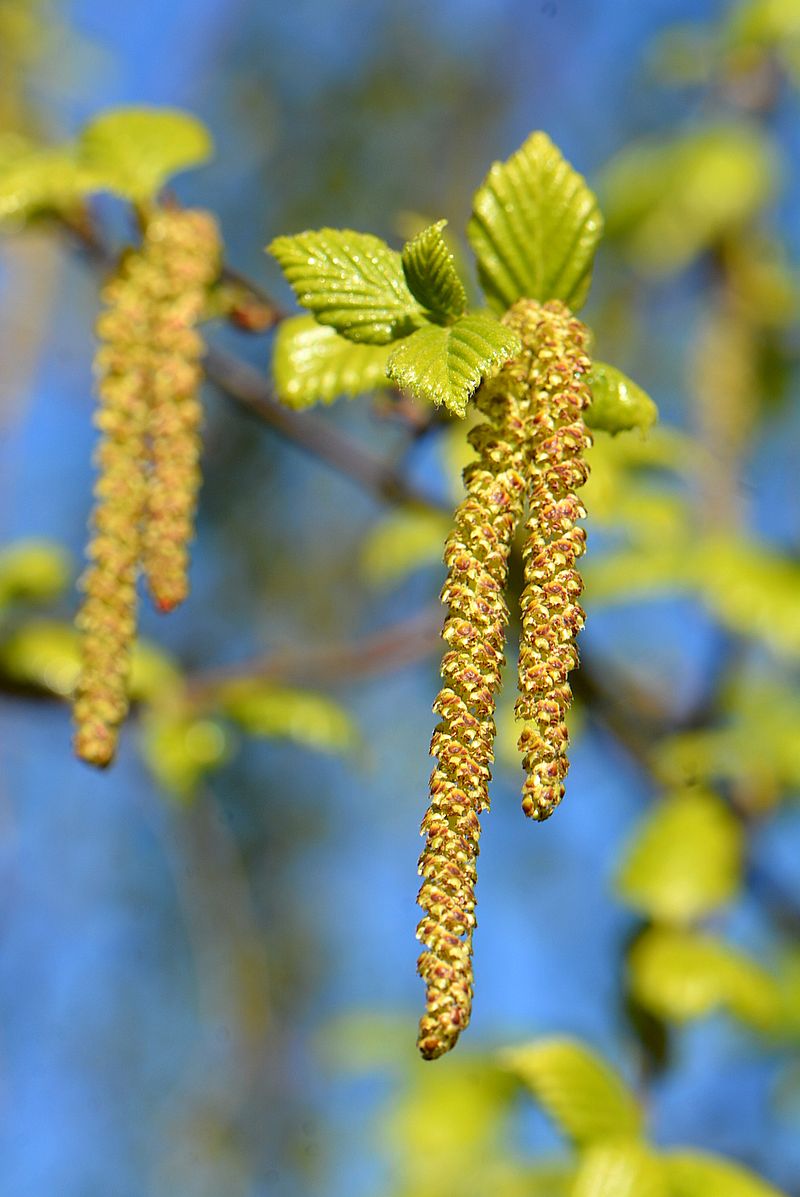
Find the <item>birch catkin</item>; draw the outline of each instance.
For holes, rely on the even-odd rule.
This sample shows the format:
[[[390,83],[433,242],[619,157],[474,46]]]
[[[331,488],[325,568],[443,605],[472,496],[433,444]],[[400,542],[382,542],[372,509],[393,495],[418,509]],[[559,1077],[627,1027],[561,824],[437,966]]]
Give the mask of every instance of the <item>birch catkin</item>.
[[[139,564],[143,562],[155,601],[162,610],[172,609],[185,595],[188,556],[198,485],[200,408],[197,400],[202,342],[195,327],[201,313],[206,289],[219,269],[220,248],[216,225],[210,214],[194,211],[156,211],[148,220],[141,249],[124,255],[118,274],[102,293],[107,309],[98,321],[99,348],[96,358],[99,404],[96,420],[101,436],[96,458],[99,474],[95,490],[94,533],[88,552],[90,563],[82,581],[84,600],[77,621],[81,637],[81,670],[74,699],[75,753],[89,763],[105,767],[114,757],[118,729],[127,712],[130,651],[136,634],[136,581]]]
[[[531,349],[531,433],[528,499],[527,540],[524,549],[525,586],[521,599],[522,621],[519,662],[519,696],[516,706],[517,717],[525,723],[518,742],[527,776],[523,790],[523,811],[537,821],[550,817],[564,794],[564,780],[568,771],[566,714],[573,697],[567,676],[579,664],[576,638],[584,623],[584,613],[578,602],[583,584],[575,563],[585,550],[585,533],[576,523],[587,514],[575,492],[588,478],[588,467],[583,455],[592,442],[581,416],[592,398],[587,383],[590,362],[586,353],[589,332],[560,302],[553,301],[531,311],[531,321],[524,338]]]
[[[151,469],[148,486],[146,521],[143,534],[143,568],[153,599],[160,610],[169,611],[185,599],[188,591],[188,561],[200,479],[199,460],[202,411],[198,397],[203,343],[195,327],[202,311],[207,289],[218,272],[220,255],[219,235],[212,215],[202,211],[160,211],[148,224],[146,240],[147,252],[161,280],[159,301],[154,315],[151,339],[151,408],[149,425]]]
[[[99,349],[96,358],[99,404],[95,422],[101,434],[95,460],[99,473],[95,489],[94,534],[88,547],[89,565],[82,580],[84,599],[77,622],[81,638],[81,670],[74,699],[75,751],[83,760],[102,767],[110,763],[115,753],[117,730],[128,710],[127,686],[130,652],[136,630],[136,577],[141,545],[141,526],[146,500],[147,439],[149,408],[149,318],[156,280],[149,262],[134,252],[126,256],[118,274],[102,292],[108,309],[98,320]]]
[[[427,841],[418,866],[424,881],[417,901],[425,913],[416,932],[425,947],[417,966],[426,986],[426,1010],[420,1022],[418,1048],[425,1059],[434,1059],[452,1048],[469,1021],[473,994],[472,937],[475,924],[475,888],[480,829],[479,814],[489,807],[488,785],[493,754],[495,701],[500,685],[507,611],[505,595],[509,554],[514,533],[521,518],[524,501],[528,396],[520,381],[520,361],[515,361],[479,390],[475,404],[487,419],[469,434],[479,459],[465,469],[466,497],[458,508],[445,551],[447,578],[440,598],[450,607],[442,635],[448,647],[442,662],[443,685],[433,707],[441,719],[432,738],[431,754],[438,758],[430,782],[430,805],[421,827]],[[505,319],[516,328],[516,308]]]

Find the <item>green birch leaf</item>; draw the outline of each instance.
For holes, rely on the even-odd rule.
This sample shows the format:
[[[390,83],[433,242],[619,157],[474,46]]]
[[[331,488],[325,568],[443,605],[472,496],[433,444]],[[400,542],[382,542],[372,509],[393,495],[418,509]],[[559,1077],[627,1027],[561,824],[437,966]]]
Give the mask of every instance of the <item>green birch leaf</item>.
[[[342,337],[330,326],[319,324],[312,315],[304,315],[284,320],[279,326],[274,343],[273,370],[278,398],[289,407],[303,409],[318,403],[330,403],[341,396],[352,397],[386,384],[386,364],[391,349],[387,346],[360,344]]]
[[[647,431],[658,419],[658,408],[648,394],[618,369],[603,362],[594,361],[589,376],[589,383],[592,394],[592,402],[585,414],[585,422],[592,429],[605,431],[612,434],[635,429]]]
[[[83,128],[78,145],[78,161],[98,178],[97,189],[110,191],[136,202],[151,200],[175,173],[205,163],[211,156],[213,148],[210,136],[204,125],[192,115],[177,109],[138,106],[117,108],[103,113]]]
[[[310,311],[320,323],[331,326],[350,340],[375,345],[384,345],[408,335],[427,320],[406,282],[401,257],[376,236],[352,231],[324,228],[274,239],[267,249],[278,262],[299,303]]]
[[[671,1197],[786,1197],[780,1191],[757,1175],[740,1165],[712,1155],[693,1151],[670,1151],[661,1157],[668,1177]]]
[[[491,305],[501,312],[523,297],[541,301],[559,298],[575,310],[581,307],[589,290],[594,254],[604,226],[597,202],[585,179],[572,168],[546,134],[535,131],[508,161],[495,163],[473,199],[473,214],[468,226],[468,236],[477,257],[480,280]]]
[[[641,937],[632,950],[628,961],[632,993],[642,1006],[660,1018],[679,1023],[699,1019],[719,1010],[725,1010],[744,1023],[763,1031],[772,1030],[780,1016],[780,995],[775,981],[757,964],[743,953],[712,936],[695,932],[653,927]]]
[[[634,839],[623,859],[617,877],[617,889],[624,901],[656,921],[683,924],[703,917],[727,902],[735,895],[742,879],[743,835],[741,824],[722,800],[708,791],[690,790],[660,802],[637,828]]]
[[[456,270],[454,256],[441,233],[448,221],[442,220],[423,230],[405,245],[402,252],[402,265],[409,288],[420,304],[437,318],[447,320],[463,315],[467,305],[466,292]]]
[[[508,1067],[517,1074],[562,1132],[579,1146],[614,1137],[636,1138],[641,1134],[643,1121],[642,1114],[636,1099],[615,1071],[580,1043],[567,1039],[545,1039],[504,1052],[501,1057]]]
[[[482,381],[495,375],[505,362],[519,352],[521,345],[517,334],[489,316],[470,315],[459,319],[453,326],[427,325],[399,344],[392,352],[387,367],[388,376],[395,384],[421,400],[444,406],[455,415],[464,416],[469,398]]]
[[[650,1151],[645,1144],[634,1140],[618,1140],[591,1146],[582,1158],[570,1192],[570,1197],[673,1197],[668,1185],[666,1170],[661,1160]]]

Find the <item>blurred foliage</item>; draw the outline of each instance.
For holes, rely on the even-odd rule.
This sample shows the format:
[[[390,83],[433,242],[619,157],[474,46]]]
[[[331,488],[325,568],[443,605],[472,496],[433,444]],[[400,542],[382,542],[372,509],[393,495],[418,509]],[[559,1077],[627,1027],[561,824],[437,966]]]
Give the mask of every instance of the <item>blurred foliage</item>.
[[[710,913],[734,897],[741,883],[744,841],[743,828],[726,805],[712,793],[694,789],[665,797],[645,818],[634,833],[634,837],[618,867],[617,884],[620,895],[628,904],[654,920],[678,925],[694,921]]]
[[[389,1158],[389,1176],[385,1191],[395,1197],[433,1197],[446,1191],[473,1197],[489,1192],[508,1197],[758,1197],[782,1197],[778,1190],[742,1166],[717,1156],[648,1142],[646,1112],[635,1090],[601,1057],[577,1039],[536,1039],[490,1054],[461,1053],[443,1068],[431,1069],[407,1056],[394,1023],[386,1024],[364,1011],[332,1024],[323,1043],[329,1065],[346,1070],[388,1071],[395,1078],[389,1095],[376,1115],[377,1131]],[[554,1158],[530,1159],[515,1140],[515,1124],[531,1100],[541,1107],[565,1142]]]
[[[197,679],[185,676],[176,660],[154,645],[140,639],[133,649],[129,687],[131,699],[142,708],[140,744],[143,757],[161,788],[181,800],[193,797],[202,781],[228,759],[236,743],[235,729],[248,736],[285,739],[311,750],[350,754],[360,743],[353,720],[341,705],[319,693],[289,687],[257,676],[220,674]],[[70,559],[59,546],[43,541],[22,541],[0,549],[0,620],[6,615],[6,627],[0,627],[0,683],[69,700],[81,670],[79,635],[72,623],[31,616],[26,609],[32,604],[48,603],[64,592],[72,574]]]

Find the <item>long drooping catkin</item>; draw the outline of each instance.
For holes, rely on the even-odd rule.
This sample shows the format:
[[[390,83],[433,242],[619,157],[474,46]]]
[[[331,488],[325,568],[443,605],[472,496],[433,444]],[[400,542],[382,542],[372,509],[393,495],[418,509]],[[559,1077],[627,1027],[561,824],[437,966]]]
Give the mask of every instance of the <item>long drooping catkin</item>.
[[[147,221],[141,249],[124,255],[117,277],[104,289],[105,311],[98,322],[100,345],[97,355],[99,407],[96,421],[101,437],[96,457],[99,475],[95,490],[94,533],[88,552],[90,563],[82,582],[85,598],[78,617],[82,662],[74,703],[76,755],[93,764],[105,767],[114,757],[118,728],[127,713],[129,660],[136,629],[136,577],[142,558],[157,604],[169,610],[185,595],[187,555],[197,494],[200,414],[197,398],[202,343],[194,327],[201,313],[206,288],[218,271],[220,250],[215,221],[203,211],[156,211]]]
[[[77,622],[81,637],[82,665],[74,702],[76,755],[90,763],[105,767],[115,755],[117,729],[128,711],[127,687],[130,651],[136,629],[136,579],[141,543],[141,526],[146,500],[147,439],[149,408],[149,317],[157,281],[147,260],[133,252],[124,259],[118,275],[106,286],[103,295],[107,308],[97,323],[101,344],[96,357],[99,404],[96,423],[101,435],[95,458],[99,473],[95,489],[94,534],[87,549],[90,562],[82,580],[84,599]]]
[[[146,239],[148,254],[161,280],[159,303],[155,310],[151,338],[151,407],[149,428],[151,466],[143,540],[143,567],[155,604],[163,611],[171,610],[185,598],[188,591],[188,547],[192,538],[200,474],[199,468],[201,408],[198,397],[203,343],[195,328],[201,314],[207,289],[219,270],[220,244],[216,223],[209,213],[194,210],[160,211],[148,224]]]
[[[489,807],[488,787],[495,731],[493,718],[502,665],[507,609],[504,595],[512,537],[521,518],[524,499],[527,425],[527,393],[519,384],[525,363],[509,363],[496,379],[481,386],[475,404],[487,419],[469,434],[479,458],[465,470],[466,497],[458,508],[445,551],[447,575],[441,598],[450,607],[442,635],[448,647],[441,666],[444,684],[433,707],[441,719],[433,735],[430,753],[438,759],[430,782],[430,805],[421,827],[427,840],[418,866],[424,881],[417,901],[425,913],[416,932],[425,947],[417,966],[426,986],[426,1010],[420,1022],[418,1048],[425,1059],[434,1059],[451,1049],[470,1018],[473,988],[472,953],[480,812]],[[505,320],[516,328],[520,314],[513,308]]]
[[[518,740],[527,776],[523,790],[523,811],[537,821],[548,818],[562,799],[568,767],[566,713],[573,698],[567,675],[579,664],[576,640],[585,618],[578,601],[583,583],[575,566],[585,547],[585,532],[575,524],[587,514],[575,492],[586,480],[589,470],[583,456],[591,441],[581,415],[592,399],[587,383],[590,362],[586,353],[588,332],[563,304],[553,301],[532,312],[532,323],[525,333],[525,344],[532,350],[530,383],[532,435],[529,466],[527,540],[524,548],[525,586],[521,600],[522,623],[519,664],[519,696],[516,706],[517,717],[526,723]]]

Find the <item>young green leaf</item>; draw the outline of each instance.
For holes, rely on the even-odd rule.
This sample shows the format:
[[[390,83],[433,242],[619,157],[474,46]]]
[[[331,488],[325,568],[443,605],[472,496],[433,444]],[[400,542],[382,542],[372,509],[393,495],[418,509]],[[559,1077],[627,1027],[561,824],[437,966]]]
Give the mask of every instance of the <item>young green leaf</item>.
[[[617,879],[618,892],[628,904],[658,921],[682,924],[704,916],[730,900],[736,892],[742,877],[743,838],[741,825],[724,802],[710,792],[689,789],[660,803],[640,825],[621,865]]]
[[[719,1009],[727,1010],[742,1022],[762,1030],[773,1029],[780,1012],[780,997],[776,983],[764,970],[746,955],[714,937],[699,933],[654,927],[645,933],[630,952],[629,963],[631,991],[641,1005],[657,1016],[668,1021],[684,1022],[703,1017]]]
[[[267,248],[280,265],[300,304],[311,312],[320,323],[331,326],[350,340],[375,345],[384,345],[408,335],[427,320],[425,314],[407,286],[400,256],[376,236],[351,231],[325,228],[292,236],[279,236]]]
[[[273,357],[273,370],[277,394],[280,400],[292,408],[303,409],[317,403],[330,403],[340,396],[352,397],[386,384],[386,366],[391,347],[357,343],[341,336],[330,326],[319,324],[312,315],[303,315],[282,321],[277,331]]]
[[[213,149],[210,136],[204,125],[192,115],[176,109],[149,107],[124,107],[103,113],[88,124],[83,130],[78,143],[78,161],[97,177],[97,189],[108,190],[137,203],[153,199],[172,175],[188,168],[200,165],[209,159]]]
[[[451,326],[427,325],[399,344],[393,351],[388,361],[387,372],[390,379],[418,399],[444,406],[455,415],[465,415],[467,401],[482,381],[495,375],[503,364],[521,350],[518,335],[489,316],[471,315],[458,320]]]
[[[437,319],[448,321],[463,314],[468,304],[465,289],[456,270],[454,257],[441,232],[447,224],[446,220],[441,220],[422,231],[405,245],[402,252],[402,265],[409,288],[421,305]]]
[[[763,1179],[742,1166],[712,1155],[693,1151],[670,1151],[661,1157],[669,1181],[671,1197],[786,1197],[781,1192]]]
[[[666,1169],[660,1159],[656,1156],[641,1141],[621,1139],[591,1146],[581,1159],[569,1197],[673,1197],[668,1185]]]
[[[605,363],[594,361],[589,376],[589,383],[592,393],[592,402],[585,414],[585,421],[590,428],[614,434],[635,429],[646,431],[654,424],[658,417],[658,410],[653,400],[638,385],[616,368]]]
[[[621,1079],[605,1062],[579,1043],[568,1039],[553,1038],[543,1040],[503,1052],[503,1060],[512,1071],[516,1073],[561,1130],[580,1147],[600,1140],[618,1136],[636,1138],[641,1134],[643,1119],[638,1103]]]
[[[473,214],[468,227],[468,236],[477,257],[480,279],[490,304],[501,312],[522,297],[538,300],[560,299],[577,311],[583,304],[589,289],[594,254],[604,226],[596,199],[583,177],[571,167],[545,133],[535,131],[509,160],[494,164],[473,199]]]

